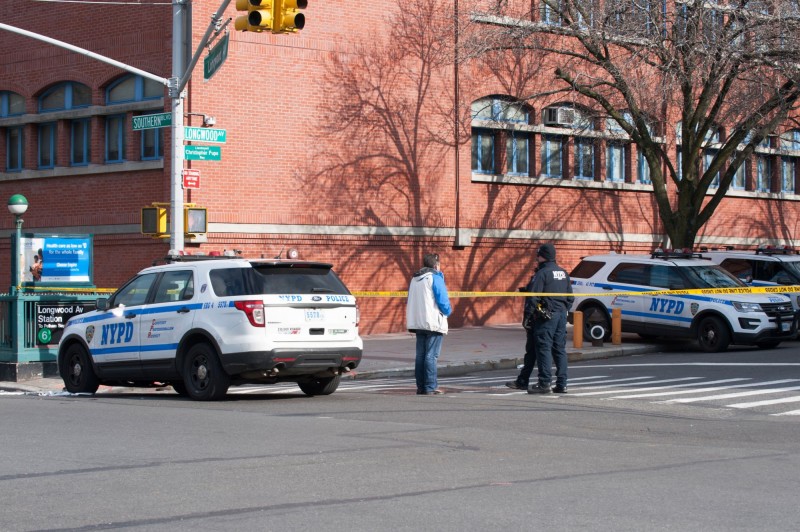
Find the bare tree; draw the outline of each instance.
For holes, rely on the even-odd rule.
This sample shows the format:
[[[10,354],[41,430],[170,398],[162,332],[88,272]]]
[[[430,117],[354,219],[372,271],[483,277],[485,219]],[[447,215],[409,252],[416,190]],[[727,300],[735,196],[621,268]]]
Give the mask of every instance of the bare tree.
[[[539,0],[536,12],[516,10],[500,2],[489,9],[474,9],[472,19],[481,27],[472,27],[464,47],[473,58],[503,50],[518,54],[521,49],[535,55],[551,69],[556,86],[541,88],[527,96],[532,99],[555,93],[567,93],[618,123],[646,158],[660,219],[674,247],[692,247],[698,233],[724,198],[738,169],[759,144],[796,113],[800,88],[800,5],[797,0],[615,0]]]

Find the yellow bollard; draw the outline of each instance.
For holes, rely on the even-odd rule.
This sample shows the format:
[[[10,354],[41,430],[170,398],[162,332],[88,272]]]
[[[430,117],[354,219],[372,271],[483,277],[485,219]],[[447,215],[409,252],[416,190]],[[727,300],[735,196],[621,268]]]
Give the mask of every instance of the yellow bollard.
[[[583,311],[574,311],[573,314],[573,348],[582,348],[583,338]]]
[[[622,343],[621,338],[621,308],[612,308],[612,322],[611,326],[612,332],[611,337],[613,345],[619,345]]]

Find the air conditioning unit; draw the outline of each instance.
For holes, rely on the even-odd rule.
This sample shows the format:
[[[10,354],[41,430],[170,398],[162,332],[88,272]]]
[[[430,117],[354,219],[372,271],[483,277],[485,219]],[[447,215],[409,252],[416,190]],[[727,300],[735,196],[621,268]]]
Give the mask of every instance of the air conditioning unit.
[[[550,126],[572,126],[575,121],[575,110],[570,108],[562,107],[555,108],[546,108],[544,111],[544,124]]]

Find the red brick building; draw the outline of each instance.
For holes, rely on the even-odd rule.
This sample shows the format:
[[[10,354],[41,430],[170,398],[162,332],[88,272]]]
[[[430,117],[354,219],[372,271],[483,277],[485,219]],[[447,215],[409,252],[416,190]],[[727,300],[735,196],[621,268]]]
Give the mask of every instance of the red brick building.
[[[439,252],[450,291],[514,291],[529,280],[539,242],[555,241],[560,263],[569,270],[582,255],[608,251],[643,252],[665,241],[651,188],[635,147],[608,123],[590,118],[588,108],[556,101],[516,103],[502,79],[485,74],[485,65],[455,64],[439,44],[452,41],[452,5],[431,12],[425,1],[399,6],[394,2],[310,2],[303,31],[285,35],[231,31],[227,61],[211,79],[203,82],[202,61],[188,84],[184,106],[187,125],[200,126],[205,114],[228,132],[220,161],[185,161],[185,167],[201,171],[200,188],[184,190],[184,201],[208,208],[208,235],[185,241],[188,253],[240,249],[245,257],[271,257],[295,247],[303,258],[333,262],[351,290],[404,291],[424,252]],[[0,198],[22,193],[30,201],[24,232],[94,234],[94,284],[112,288],[169,251],[169,242],[140,235],[140,209],[154,202],[170,202],[170,141],[167,129],[133,131],[132,117],[170,111],[169,94],[156,83],[85,56],[5,31],[0,42]],[[172,57],[172,6],[155,0],[115,4],[22,2],[3,22],[73,44],[165,78],[170,77]],[[800,133],[786,128],[750,161],[699,239],[705,245],[793,244],[797,238],[797,170],[800,157]],[[520,318],[521,299],[505,297],[455,299],[452,326],[515,322]],[[398,331],[404,329],[404,299],[364,298],[361,302],[363,333]],[[192,3],[193,52],[220,0],[197,0]],[[9,238],[0,241],[0,278],[9,278]],[[410,22],[428,13],[441,22],[435,32]],[[578,137],[569,128],[585,118],[593,124]],[[12,234],[13,216],[0,222],[4,235]],[[398,34],[398,16],[409,17]],[[224,18],[239,15],[231,4]],[[663,135],[676,141],[670,127]],[[541,73],[538,83],[550,83]]]

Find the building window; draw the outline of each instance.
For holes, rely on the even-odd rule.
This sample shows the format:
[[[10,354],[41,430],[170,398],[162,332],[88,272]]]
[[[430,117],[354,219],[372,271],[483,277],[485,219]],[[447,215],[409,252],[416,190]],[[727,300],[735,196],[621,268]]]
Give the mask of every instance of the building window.
[[[714,159],[717,156],[718,150],[706,149],[703,156],[703,169],[704,173],[708,171]],[[716,172],[710,185],[709,184],[709,188],[719,188],[720,180],[720,173]]]
[[[85,119],[74,120],[70,122],[71,152],[71,159],[70,164],[74,166],[88,165],[90,160],[90,126],[91,120],[87,118]]]
[[[529,146],[529,134],[525,133],[511,131],[508,135],[507,140],[507,170],[509,174],[529,175],[529,158],[528,154]]]
[[[496,97],[487,97],[473,102],[471,108],[472,119],[479,123],[472,130],[472,172],[490,174],[506,172],[510,174],[529,175],[529,166],[530,133],[521,130],[520,126],[529,124],[529,110],[524,104],[506,98]],[[506,147],[507,169],[498,168],[495,159],[495,140],[506,137]],[[502,150],[502,144],[496,147]]]
[[[151,160],[163,158],[163,133],[161,128],[156,129],[148,129],[142,131],[141,140],[141,160]]]
[[[8,91],[0,91],[0,117],[6,117],[20,115],[25,113],[25,101],[23,97],[16,93]]]
[[[108,87],[106,91],[106,100],[107,104],[125,103],[162,98],[164,94],[164,86],[158,82],[135,75],[127,75],[117,80]]]
[[[575,138],[574,145],[574,166],[575,178],[581,179],[594,180],[594,142],[591,138]]]
[[[23,128],[21,127],[9,127],[6,131],[7,138],[6,153],[6,170],[9,172],[22,170],[23,164]]]
[[[125,115],[106,116],[106,154],[105,161],[111,163],[124,162],[125,130]]]
[[[39,99],[39,112],[48,112],[87,107],[91,104],[91,89],[85,85],[75,82],[63,82],[51,88],[41,95]]]
[[[540,22],[551,25],[561,25],[563,20],[561,15],[563,8],[561,0],[542,0],[540,4]]]
[[[764,155],[757,155],[756,160],[757,174],[756,179],[755,190],[758,192],[771,192],[771,169],[772,171],[771,157]]]
[[[472,171],[480,173],[494,173],[494,133],[489,130],[485,130],[473,129],[472,136]]]
[[[735,190],[744,190],[746,185],[746,165],[743,161],[736,170],[731,183],[731,188]]]
[[[650,169],[647,160],[641,151],[639,151],[637,157],[637,165],[638,179],[639,183],[646,184],[652,184],[650,173]]]
[[[781,157],[782,166],[781,179],[782,183],[781,188],[782,192],[793,194],[795,192],[796,174],[797,162],[799,158],[795,157]]]
[[[617,182],[623,182],[625,178],[625,144],[618,142],[607,142],[606,159],[606,181]]]
[[[542,139],[542,175],[549,177],[562,178],[563,137],[550,135],[545,135]]]
[[[39,124],[38,129],[38,168],[53,168],[55,164],[56,136],[56,122]]]

